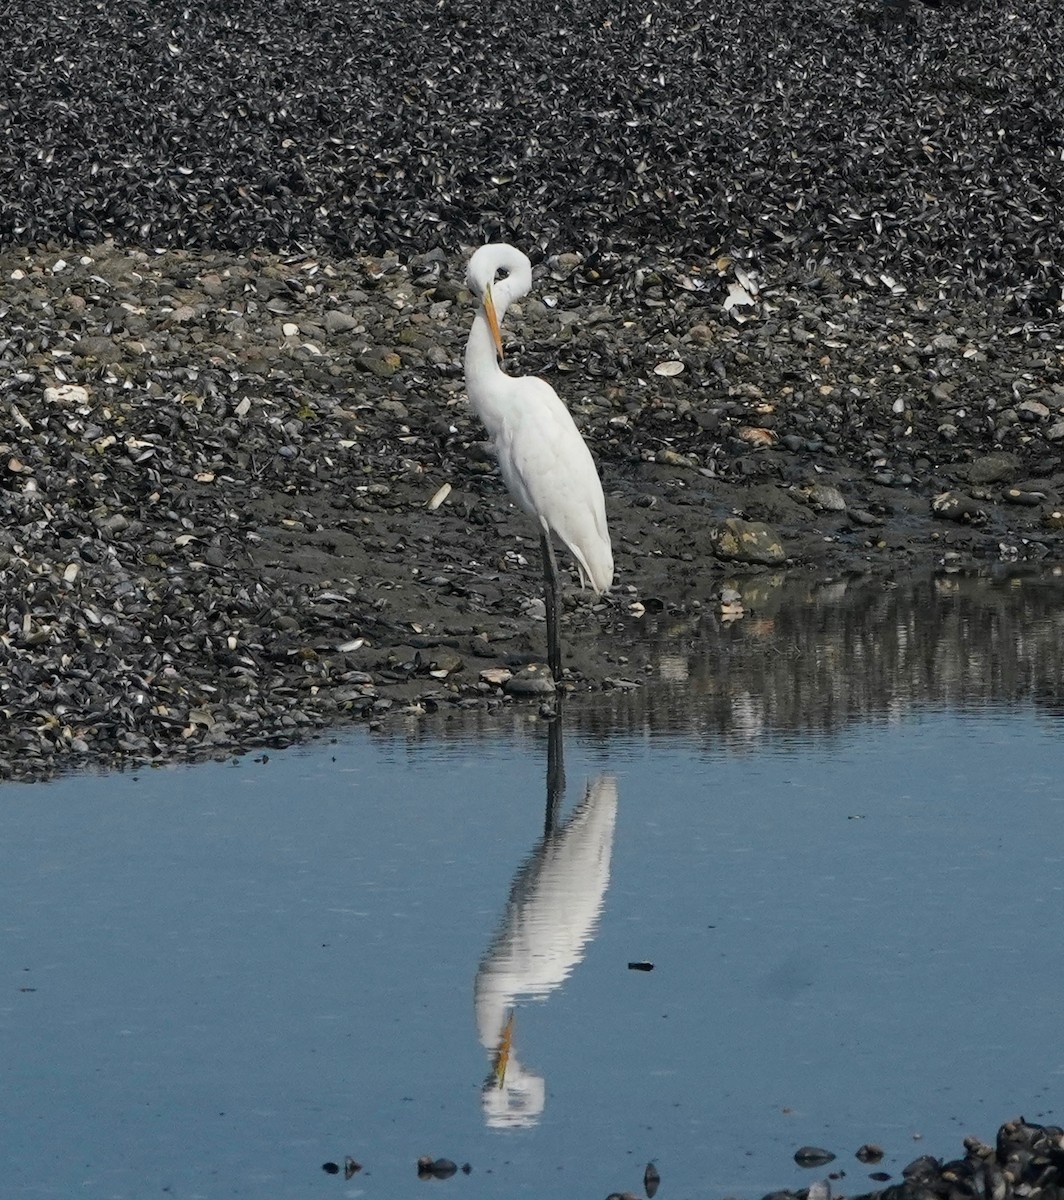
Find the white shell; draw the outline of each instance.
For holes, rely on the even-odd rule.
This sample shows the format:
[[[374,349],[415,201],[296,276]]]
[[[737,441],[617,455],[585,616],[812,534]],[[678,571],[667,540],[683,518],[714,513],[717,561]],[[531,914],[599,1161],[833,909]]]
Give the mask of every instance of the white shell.
[[[654,373],[660,376],[664,376],[668,377],[677,376],[685,370],[685,364],[678,360],[668,360],[657,364],[654,368]]]
[[[723,307],[727,312],[738,306],[747,306],[755,303],[753,295],[739,283],[729,283],[728,287],[729,291]]]
[[[51,404],[78,404],[87,402],[89,398],[89,392],[84,386],[73,384],[63,384],[57,387],[45,387],[44,392],[45,402]]]
[[[452,489],[450,483],[444,483],[436,492],[427,503],[427,507],[429,511],[435,511],[446,500]]]

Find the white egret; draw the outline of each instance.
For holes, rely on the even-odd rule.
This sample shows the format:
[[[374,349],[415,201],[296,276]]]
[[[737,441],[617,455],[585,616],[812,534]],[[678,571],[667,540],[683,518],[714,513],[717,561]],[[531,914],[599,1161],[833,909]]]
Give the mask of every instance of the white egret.
[[[470,402],[489,433],[503,479],[515,501],[533,518],[539,528],[544,565],[549,667],[555,679],[561,678],[561,654],[559,629],[560,587],[551,535],[555,533],[574,555],[582,586],[590,585],[599,595],[613,583],[614,566],[601,483],[593,459],[566,406],[548,383],[536,377],[510,377],[501,368],[503,353],[500,324],[510,303],[528,293],[532,283],[531,263],[525,254],[506,243],[483,245],[470,257],[466,281],[479,303],[465,353],[465,378]]]

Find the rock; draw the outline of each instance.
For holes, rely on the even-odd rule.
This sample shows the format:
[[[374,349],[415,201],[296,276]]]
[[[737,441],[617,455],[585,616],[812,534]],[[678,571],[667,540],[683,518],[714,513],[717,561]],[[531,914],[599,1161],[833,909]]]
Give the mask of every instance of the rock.
[[[402,362],[398,354],[386,348],[371,347],[355,361],[358,365],[379,378],[389,378],[401,367]]]
[[[761,522],[752,522],[736,518],[727,518],[711,534],[711,543],[717,557],[731,561],[769,565],[779,564],[786,559],[786,553],[779,537],[771,527]]]
[[[337,310],[331,309],[324,316],[324,328],[328,334],[333,335],[358,329],[362,323],[358,318],[350,314]]]
[[[548,669],[544,666],[534,664],[524,668],[515,674],[503,685],[506,692],[514,696],[535,697],[553,694],[556,690],[556,684]]]
[[[962,469],[964,477],[973,485],[981,486],[1013,479],[1020,467],[1020,461],[1017,455],[1005,451],[981,456]]]
[[[458,1166],[454,1161],[444,1158],[433,1159],[428,1156],[422,1156],[417,1161],[417,1169],[419,1177],[426,1178],[448,1179],[458,1172]]]
[[[460,655],[447,648],[437,648],[423,655],[423,659],[428,658],[429,674],[434,678],[446,678],[463,669],[464,662]]]
[[[1051,414],[1050,409],[1043,403],[1033,400],[1025,400],[1015,407],[1022,421],[1036,422],[1047,419]]]
[[[983,524],[988,518],[988,512],[971,497],[959,492],[948,491],[935,496],[931,505],[932,513],[945,520],[971,524]]]
[[[822,1166],[835,1159],[835,1154],[828,1150],[819,1147],[809,1146],[803,1146],[794,1153],[794,1161],[800,1166],[807,1167]]]
[[[653,1200],[660,1186],[661,1178],[660,1173],[654,1162],[649,1162],[646,1167],[644,1173],[644,1190],[647,1200]]]
[[[1048,496],[1044,492],[1023,490],[1019,488],[1006,488],[1000,497],[1006,502],[1026,506],[1036,506],[1046,501]]]
[[[832,485],[822,484],[816,484],[810,486],[797,489],[799,493],[804,496],[809,504],[815,509],[823,511],[842,512],[846,511],[847,505],[840,489]]]

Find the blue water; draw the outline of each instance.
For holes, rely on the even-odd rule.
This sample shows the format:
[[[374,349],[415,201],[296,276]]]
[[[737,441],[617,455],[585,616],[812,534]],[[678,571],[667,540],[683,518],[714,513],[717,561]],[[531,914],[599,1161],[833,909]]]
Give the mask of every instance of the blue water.
[[[528,712],[494,735],[451,740],[348,732],[333,743],[220,764],[0,787],[3,900],[0,921],[0,1114],[4,1135],[2,1195],[16,1197],[423,1196],[426,1186],[469,1197],[567,1197],[640,1189],[644,1165],[655,1160],[668,1196],[755,1196],[842,1169],[847,1193],[874,1188],[852,1151],[867,1140],[883,1144],[890,1173],[924,1152],[952,1158],[969,1131],[989,1139],[1008,1116],[1061,1122],[1064,1069],[1058,1010],[1064,977],[1064,752],[1058,720],[1022,701],[967,709],[913,705],[830,732],[748,737],[585,733],[594,705],[566,723],[567,796],[558,830],[544,847],[547,727]],[[446,1156],[472,1169],[444,1183],[415,1178],[418,1155]],[[795,1148],[812,1142],[839,1154],[830,1168],[804,1173],[791,1161]],[[364,1165],[349,1181],[321,1170],[348,1154]],[[513,1012],[499,1085],[500,1021]]]

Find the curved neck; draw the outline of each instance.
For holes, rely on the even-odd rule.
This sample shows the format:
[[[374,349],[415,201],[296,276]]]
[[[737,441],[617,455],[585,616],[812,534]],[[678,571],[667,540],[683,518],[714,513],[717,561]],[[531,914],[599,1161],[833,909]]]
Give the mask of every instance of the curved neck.
[[[494,341],[484,309],[480,305],[476,313],[465,351],[465,371],[468,389],[474,405],[478,405],[478,400],[473,394],[487,384],[502,377],[504,373],[497,359]],[[501,323],[504,307],[499,305],[496,311]]]
[[[467,390],[472,405],[493,437],[502,419],[502,414],[498,406],[499,382],[508,376],[498,362],[494,340],[482,303],[476,312],[465,352],[465,371]],[[508,280],[502,280],[492,290],[492,298],[500,326],[513,297]]]

